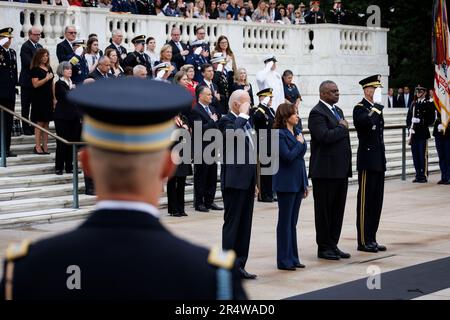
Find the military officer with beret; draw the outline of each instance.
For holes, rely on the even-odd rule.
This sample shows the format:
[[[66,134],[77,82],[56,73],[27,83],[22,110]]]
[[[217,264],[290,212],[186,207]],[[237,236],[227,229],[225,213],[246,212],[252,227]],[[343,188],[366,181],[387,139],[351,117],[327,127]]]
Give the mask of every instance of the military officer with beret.
[[[128,53],[126,57],[123,62],[124,68],[129,67],[133,68],[137,65],[144,65],[147,69],[147,75],[150,79],[152,76],[152,65],[148,55],[144,54],[145,44],[145,39],[146,39],[145,35],[140,35],[133,38],[132,41],[136,51]]]
[[[10,48],[13,36],[13,28],[9,27],[0,29],[0,104],[14,112],[16,95],[17,91],[16,86],[18,84],[17,57],[15,50]],[[3,128],[5,135],[6,149],[5,147],[7,157],[14,157],[17,155],[10,151],[11,137],[11,133],[13,125],[13,116],[7,112],[3,112],[5,121],[5,128]]]
[[[375,75],[364,79],[359,82],[364,91],[364,97],[362,101],[354,107],[353,114],[354,125],[356,129],[359,142],[357,157],[358,180],[359,186],[357,202],[357,215],[358,251],[371,252],[385,251],[386,247],[377,243],[376,234],[378,229],[383,203],[386,164],[385,149],[383,132],[384,128],[383,110],[384,106],[374,101],[374,96],[377,90],[381,90],[381,75]]]
[[[408,111],[406,124],[409,129],[409,142],[411,148],[416,175],[412,183],[426,183],[428,176],[428,140],[431,136],[429,130],[429,126],[433,124],[435,119],[435,110],[433,102],[430,102],[427,96],[427,88],[418,85],[415,90],[415,97]]]
[[[68,99],[79,106],[84,112],[83,138],[89,145],[79,154],[84,167],[91,172],[95,181],[99,201],[88,219],[75,230],[34,243],[26,241],[7,248],[4,277],[0,285],[0,298],[11,300],[38,299],[120,299],[183,300],[246,299],[235,263],[235,255],[232,251],[210,250],[194,245],[175,236],[165,228],[159,219],[158,203],[163,182],[175,171],[170,152],[171,136],[174,129],[174,118],[179,112],[190,110],[192,97],[184,88],[157,81],[128,77],[113,80],[97,81],[91,84],[78,87],[68,94]]]
[[[259,98],[259,104],[252,113],[252,117],[251,120],[256,131],[258,139],[258,154],[262,153],[264,157],[268,158],[271,154],[271,134],[273,125],[275,118],[275,112],[272,107],[272,96],[273,98],[272,88],[268,88],[258,92],[257,95]],[[261,168],[266,168],[270,167],[270,163],[261,163],[261,156],[258,163],[258,186],[259,192],[258,197],[258,201],[263,202],[273,202],[272,175],[265,174],[261,174]],[[261,149],[264,144],[263,151]]]

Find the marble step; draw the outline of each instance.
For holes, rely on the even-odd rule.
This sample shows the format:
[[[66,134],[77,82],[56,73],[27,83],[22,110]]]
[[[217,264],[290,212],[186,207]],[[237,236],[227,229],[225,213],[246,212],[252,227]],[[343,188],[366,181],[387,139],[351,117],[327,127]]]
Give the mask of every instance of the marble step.
[[[0,190],[4,189],[32,187],[45,186],[67,184],[72,184],[72,174],[65,174],[60,176],[53,174],[42,174],[19,176],[15,176],[5,175],[1,173],[4,168],[0,168]],[[82,174],[78,175],[80,185],[83,183],[84,179]]]

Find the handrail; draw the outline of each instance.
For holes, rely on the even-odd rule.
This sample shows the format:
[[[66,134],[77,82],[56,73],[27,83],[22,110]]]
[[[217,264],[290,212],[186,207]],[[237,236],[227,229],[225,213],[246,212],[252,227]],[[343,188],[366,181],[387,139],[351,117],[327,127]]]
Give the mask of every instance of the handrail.
[[[78,176],[78,146],[86,145],[86,142],[71,142],[64,139],[31,121],[23,117],[17,113],[8,109],[4,106],[0,105],[1,141],[0,156],[1,154],[1,162],[0,167],[6,167],[6,148],[4,118],[4,112],[6,112],[35,128],[46,133],[54,138],[60,142],[64,144],[72,146],[72,155],[73,167],[72,182],[73,188],[72,193],[73,199],[73,203],[72,207],[78,210],[79,206]]]

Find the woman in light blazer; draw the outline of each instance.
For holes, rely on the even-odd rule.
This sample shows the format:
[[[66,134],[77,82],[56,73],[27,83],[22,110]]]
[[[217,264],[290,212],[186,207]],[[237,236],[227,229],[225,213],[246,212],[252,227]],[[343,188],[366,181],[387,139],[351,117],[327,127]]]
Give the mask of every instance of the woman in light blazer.
[[[277,228],[277,267],[281,270],[294,270],[305,267],[299,260],[297,244],[297,235],[296,228],[298,220],[301,201],[308,196],[308,181],[304,159],[307,148],[306,142],[301,132],[296,126],[299,121],[297,110],[294,104],[284,103],[279,106],[276,112],[274,127],[278,131],[279,137],[279,167],[278,171],[273,178],[273,185],[278,197],[279,214]]]

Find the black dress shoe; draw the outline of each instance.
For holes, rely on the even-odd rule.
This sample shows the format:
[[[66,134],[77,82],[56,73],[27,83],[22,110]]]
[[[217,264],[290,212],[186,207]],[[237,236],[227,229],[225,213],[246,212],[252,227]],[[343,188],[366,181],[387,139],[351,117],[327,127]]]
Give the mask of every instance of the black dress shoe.
[[[357,250],[360,251],[372,253],[377,253],[378,251],[378,247],[371,244],[367,244],[365,245],[358,245]]]
[[[449,181],[441,180],[436,184],[441,185],[448,185],[449,183]]]
[[[63,175],[63,171],[61,170],[55,170],[55,174],[58,175]]]
[[[260,202],[269,203],[271,203],[275,201],[271,198],[263,198],[261,200],[257,200]]]
[[[337,255],[342,259],[347,259],[351,258],[351,255],[348,253],[342,251],[338,248],[336,248],[335,251],[336,255]]]
[[[188,216],[185,212],[181,212],[180,215],[183,216]]]
[[[36,147],[35,146],[33,150],[34,154],[42,155],[46,154],[42,151],[43,152],[38,152]]]
[[[209,209],[207,208],[203,205],[198,205],[200,206],[195,207],[195,210],[201,212],[209,212]]]
[[[374,242],[373,241],[372,246],[376,247],[378,251],[385,251],[387,250],[386,246],[376,243],[378,242]]]
[[[416,183],[427,183],[427,180],[425,179],[415,179],[411,182]]]
[[[296,269],[296,267],[294,266],[290,267],[276,267],[280,270],[291,271],[295,271]]]
[[[322,251],[318,251],[318,258],[329,260],[340,260],[340,258],[336,253],[334,250],[326,250]]]
[[[88,188],[85,190],[85,194],[88,195],[95,196],[95,190],[90,188]]]
[[[17,157],[17,154],[16,154],[12,152],[7,152],[6,155],[6,157]]]
[[[208,206],[207,208],[212,210],[216,210],[218,211],[223,210],[223,208],[219,206],[213,202],[213,203]]]
[[[169,213],[170,216],[177,217],[182,217],[182,214],[178,213]]]
[[[306,266],[304,264],[300,263],[296,264],[295,263],[295,268],[305,268]]]
[[[257,275],[249,273],[244,269],[243,268],[239,268],[239,272],[241,277],[241,279],[256,279]]]

